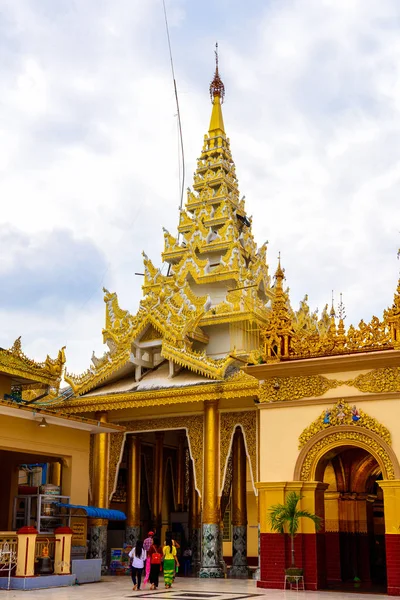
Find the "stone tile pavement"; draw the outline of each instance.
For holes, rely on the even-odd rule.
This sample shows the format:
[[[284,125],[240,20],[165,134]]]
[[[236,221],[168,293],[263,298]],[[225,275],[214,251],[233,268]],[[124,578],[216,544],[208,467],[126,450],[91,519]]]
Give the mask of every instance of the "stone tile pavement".
[[[118,577],[105,577],[101,582],[70,587],[45,590],[25,591],[0,591],[0,600],[103,600],[116,600],[132,598],[139,600],[149,600],[151,596],[156,600],[246,600],[298,600],[349,600],[387,600],[388,596],[382,595],[338,592],[314,592],[270,590],[264,590],[257,588],[253,580],[215,580],[178,577],[170,590],[164,589],[162,577],[157,591],[150,591],[148,587],[136,592],[132,591],[131,577],[123,576]]]

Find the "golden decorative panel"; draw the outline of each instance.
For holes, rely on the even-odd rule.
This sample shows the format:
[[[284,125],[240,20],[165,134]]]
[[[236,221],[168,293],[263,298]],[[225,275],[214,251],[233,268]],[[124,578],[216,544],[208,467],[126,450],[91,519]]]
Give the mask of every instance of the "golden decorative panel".
[[[257,411],[230,412],[222,412],[220,415],[220,489],[222,494],[224,484],[225,474],[231,449],[233,436],[236,426],[241,426],[243,431],[246,446],[249,457],[252,477],[253,485],[257,479],[257,450],[258,446],[257,441],[258,437],[257,426]]]
[[[260,387],[259,398],[261,402],[273,402],[297,400],[302,398],[319,397],[324,395],[328,390],[343,386],[356,387],[360,392],[368,393],[400,392],[400,367],[388,367],[378,369],[362,374],[352,379],[342,380],[332,379],[319,375],[284,377],[277,377],[265,381]]]
[[[266,380],[260,387],[259,398],[261,402],[273,402],[291,400],[297,400],[306,397],[315,397],[321,396],[329,390],[346,384],[346,382],[327,378],[321,375],[313,376],[275,377],[277,378]]]
[[[365,374],[360,375],[350,382],[348,382],[348,385],[352,385],[362,392],[374,393],[393,392],[400,392],[400,367],[388,367],[386,368],[377,369]]]
[[[350,440],[359,443],[363,446],[368,448],[373,455],[379,457],[386,469],[386,478],[390,480],[396,478],[392,461],[389,455],[379,442],[361,430],[347,431],[341,431],[336,427],[337,430],[317,441],[311,448],[307,454],[302,464],[300,475],[300,481],[309,481],[313,476],[313,466],[318,456],[326,449],[327,451],[331,448],[337,446],[339,442],[343,442],[343,446]]]
[[[108,496],[110,500],[116,488],[118,477],[118,472],[119,464],[122,458],[123,446],[125,438],[125,433],[117,433],[110,435],[109,444],[109,459],[108,482]]]
[[[345,425],[350,425],[357,429],[367,429],[375,433],[388,444],[391,445],[391,436],[389,430],[375,419],[371,417],[363,411],[355,406],[351,406],[343,400],[339,400],[332,408],[326,408],[319,417],[309,426],[303,431],[299,438],[299,448],[301,448],[315,435],[321,431],[334,427],[339,427]]]
[[[191,415],[193,416],[175,417],[163,417],[159,419],[152,419],[134,420],[122,423],[126,428],[126,433],[117,433],[110,436],[109,488],[109,497],[111,498],[117,482],[118,472],[118,467],[122,456],[123,446],[125,435],[131,433],[149,431],[162,431],[174,429],[186,429],[189,443],[189,448],[194,464],[194,469],[195,485],[201,497],[203,484],[203,446],[204,428],[202,415]]]

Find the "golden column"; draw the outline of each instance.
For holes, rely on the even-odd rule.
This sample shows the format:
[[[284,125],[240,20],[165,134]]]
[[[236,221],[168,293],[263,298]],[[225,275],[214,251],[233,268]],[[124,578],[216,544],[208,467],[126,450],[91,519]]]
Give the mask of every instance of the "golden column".
[[[233,440],[232,457],[232,523],[233,529],[232,534],[232,567],[230,573],[230,577],[241,578],[248,578],[247,551],[247,501],[246,478],[246,463],[247,459],[246,454],[243,435],[241,428],[237,427],[235,431]]]
[[[108,508],[108,473],[109,451],[109,433],[101,433],[94,436],[93,453],[93,471],[92,494],[92,503],[95,507],[102,508]],[[107,520],[103,519],[92,519],[90,525],[90,558],[101,558],[103,571],[107,568]],[[102,423],[107,423],[107,412],[100,412],[95,415],[96,420]]]
[[[219,486],[219,423],[218,400],[204,401],[204,470],[203,503],[202,548],[202,565],[200,571],[200,577],[211,577],[215,578],[224,577],[224,573],[221,566],[220,509]]]
[[[60,461],[56,461],[49,464],[49,483],[60,487],[61,485],[61,463]]]
[[[163,459],[163,450],[164,432],[157,432],[155,435],[154,460],[153,479],[153,526],[155,531],[161,536],[162,518],[162,506],[163,484],[163,472],[164,468]]]
[[[201,554],[201,502],[200,497],[195,487],[193,461],[190,461],[189,484],[189,525],[190,545],[192,552],[192,569],[194,574],[197,574],[200,566]]]
[[[127,461],[128,465],[127,478],[127,498],[126,511],[127,515],[126,528],[126,543],[131,546],[135,545],[140,535],[140,503],[141,495],[140,490],[141,468],[141,448],[140,435],[127,435]]]
[[[93,482],[92,486],[93,500],[93,505],[100,508],[108,508],[108,475],[109,441],[109,434],[105,433],[95,434],[93,448]],[[96,420],[102,423],[107,422],[107,412],[100,412],[95,415]]]
[[[184,496],[185,466],[185,446],[186,434],[180,434],[178,440],[177,465],[177,511],[184,511]]]

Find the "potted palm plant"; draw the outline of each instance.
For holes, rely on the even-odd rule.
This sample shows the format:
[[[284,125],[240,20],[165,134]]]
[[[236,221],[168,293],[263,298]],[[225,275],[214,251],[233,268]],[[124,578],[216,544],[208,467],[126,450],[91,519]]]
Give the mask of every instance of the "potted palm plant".
[[[321,519],[320,517],[305,510],[298,509],[298,504],[302,497],[299,493],[293,491],[288,494],[286,500],[285,504],[278,504],[271,507],[269,517],[271,530],[283,534],[287,531],[289,533],[291,542],[291,567],[285,570],[285,575],[294,577],[290,582],[295,582],[296,577],[303,576],[303,570],[296,567],[295,556],[294,539],[297,533],[300,519],[305,518],[311,519],[314,523],[317,531],[321,528]]]

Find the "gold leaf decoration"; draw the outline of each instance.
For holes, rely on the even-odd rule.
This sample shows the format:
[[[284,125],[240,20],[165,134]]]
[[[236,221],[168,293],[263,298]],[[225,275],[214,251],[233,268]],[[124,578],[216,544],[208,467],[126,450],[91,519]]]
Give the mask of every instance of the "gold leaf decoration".
[[[324,410],[318,419],[317,419],[303,431],[299,438],[299,448],[301,448],[315,435],[321,431],[334,427],[346,425],[352,425],[354,428],[367,429],[375,433],[384,440],[387,444],[391,445],[391,436],[389,430],[384,426],[378,422],[375,418],[371,417],[363,411],[355,406],[351,406],[343,400],[339,400],[332,408],[328,408]]]
[[[220,416],[220,486],[223,487],[223,478],[231,447],[232,437],[236,426],[241,425],[243,430],[248,453],[249,453],[252,473],[253,477],[253,481],[257,481],[257,413],[254,411],[226,412],[222,412]]]
[[[272,402],[292,400],[297,400],[306,397],[322,396],[327,391],[345,384],[346,382],[334,379],[330,379],[320,375],[314,376],[278,377],[267,380],[260,386],[260,391],[259,396],[260,402]]]
[[[362,392],[374,393],[395,392],[400,392],[400,367],[388,367],[386,368],[377,369],[365,374],[360,375],[351,381],[348,382],[348,385],[352,385]]]
[[[328,449],[339,442],[341,442],[345,445],[347,440],[351,440],[365,445],[370,449],[372,453],[380,457],[386,469],[387,479],[395,479],[395,474],[392,462],[388,454],[380,444],[374,439],[355,428],[354,432],[342,431],[334,431],[332,434],[325,437],[315,443],[307,454],[302,466],[300,477],[301,481],[309,481],[312,476],[312,468],[317,456],[325,449]]]

